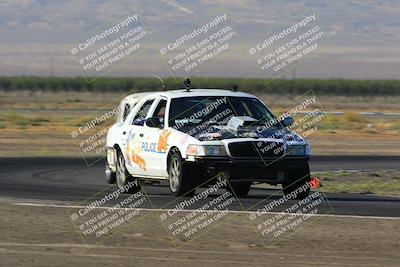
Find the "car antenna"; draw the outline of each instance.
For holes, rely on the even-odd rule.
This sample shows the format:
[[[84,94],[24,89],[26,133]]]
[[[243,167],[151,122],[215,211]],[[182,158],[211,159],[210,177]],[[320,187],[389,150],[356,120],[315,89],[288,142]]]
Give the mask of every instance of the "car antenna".
[[[186,89],[186,92],[190,92],[190,88],[191,82],[189,78],[188,78],[184,81],[184,85]]]
[[[161,89],[164,91],[168,90],[167,89],[166,85],[161,77],[158,76],[154,74],[152,75],[157,78],[161,83]]]
[[[235,92],[239,91],[238,90],[238,85],[233,85],[232,87],[232,91]]]

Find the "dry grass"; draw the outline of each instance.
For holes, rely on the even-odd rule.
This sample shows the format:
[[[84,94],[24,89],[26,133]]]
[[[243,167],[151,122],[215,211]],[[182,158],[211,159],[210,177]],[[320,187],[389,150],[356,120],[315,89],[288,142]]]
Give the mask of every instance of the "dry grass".
[[[110,107],[110,102],[114,106],[123,95],[110,93],[103,94],[60,92],[55,93],[49,92],[14,92],[6,93],[2,92],[0,100],[0,147],[3,156],[44,155],[79,155],[79,151],[70,136],[71,132],[92,118],[93,114]],[[396,103],[400,98],[388,98],[376,97],[372,98],[350,97],[330,97],[324,96],[318,98],[320,106],[325,110],[337,110],[345,112],[343,116],[324,114],[322,121],[317,124],[319,130],[308,137],[314,154],[374,154],[391,155],[398,154],[400,150],[398,139],[400,132],[400,119],[388,119],[365,117],[356,113],[361,110],[400,112],[400,106]],[[293,104],[295,96],[285,96],[271,95],[269,96],[261,96],[276,114],[280,114]],[[100,127],[105,127],[111,124],[111,120]]]
[[[371,194],[391,196],[400,196],[400,171],[396,170],[397,171],[391,171],[361,172],[348,172],[344,171],[340,172],[326,172],[316,173],[315,176],[319,179],[320,183],[318,190],[323,192],[346,193],[354,193]]]

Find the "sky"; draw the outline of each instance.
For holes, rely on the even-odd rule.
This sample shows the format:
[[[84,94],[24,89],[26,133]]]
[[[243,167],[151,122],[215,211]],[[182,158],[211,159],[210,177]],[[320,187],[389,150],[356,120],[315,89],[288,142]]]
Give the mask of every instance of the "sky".
[[[153,76],[207,76],[230,77],[270,77],[281,76],[285,78],[340,78],[363,79],[397,79],[400,65],[400,49],[398,45],[400,38],[400,1],[380,0],[319,1],[303,0],[295,1],[285,0],[273,1],[251,0],[158,0],[129,1],[123,0],[107,1],[99,0],[0,0],[0,76],[32,75],[37,76]],[[96,33],[102,32],[132,14],[137,14],[139,18],[135,26],[140,25],[145,33],[138,50],[126,56],[104,72],[86,72],[78,62],[87,49],[77,56],[71,55],[71,49]],[[263,72],[257,64],[257,55],[263,56],[272,46],[253,56],[249,54],[249,49],[260,43],[268,37],[292,26],[310,14],[315,14],[317,18],[313,25],[322,28],[324,35],[315,51],[302,57],[298,62],[279,72]],[[229,48],[209,60],[193,71],[175,71],[167,61],[178,51],[170,51],[166,57],[160,53],[160,48],[165,47],[182,35],[192,32],[221,14],[226,14],[228,18],[225,26],[229,26],[235,34],[229,42]],[[197,40],[189,40],[179,49],[186,49],[204,37],[200,34]],[[283,44],[295,35],[275,42]],[[91,51],[105,44],[99,41]]]

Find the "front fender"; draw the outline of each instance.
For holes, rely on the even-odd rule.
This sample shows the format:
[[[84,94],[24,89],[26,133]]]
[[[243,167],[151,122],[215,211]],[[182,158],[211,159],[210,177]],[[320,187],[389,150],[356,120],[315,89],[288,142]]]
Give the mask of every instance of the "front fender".
[[[167,155],[169,154],[172,148],[176,148],[180,151],[182,158],[186,158],[186,151],[189,144],[201,144],[200,141],[193,137],[189,135],[179,131],[172,128],[171,128],[167,130],[172,132],[171,133],[167,141],[168,145]]]

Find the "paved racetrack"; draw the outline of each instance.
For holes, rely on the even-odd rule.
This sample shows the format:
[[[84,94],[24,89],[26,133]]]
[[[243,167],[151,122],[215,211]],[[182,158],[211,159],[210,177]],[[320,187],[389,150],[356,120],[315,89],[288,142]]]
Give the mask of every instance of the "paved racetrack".
[[[112,192],[116,187],[107,185],[104,178],[104,159],[89,166],[80,158],[0,158],[0,196],[5,199],[11,199],[15,202],[43,202],[57,204],[78,204],[100,191],[106,189],[103,193]],[[325,203],[320,213],[329,212],[333,214],[350,215],[381,216],[400,217],[400,198],[388,197],[381,197],[357,194],[326,194],[330,203]],[[312,158],[310,164],[312,172],[323,171],[348,170],[366,170],[395,169],[400,166],[400,157],[390,156],[321,156]],[[144,189],[153,205],[145,208],[169,208],[176,199],[170,195],[168,186],[145,186]],[[280,194],[279,190],[252,189],[248,197],[239,199],[245,210],[255,209],[257,203],[266,198],[275,199],[279,198]],[[233,209],[242,210],[239,204]]]

